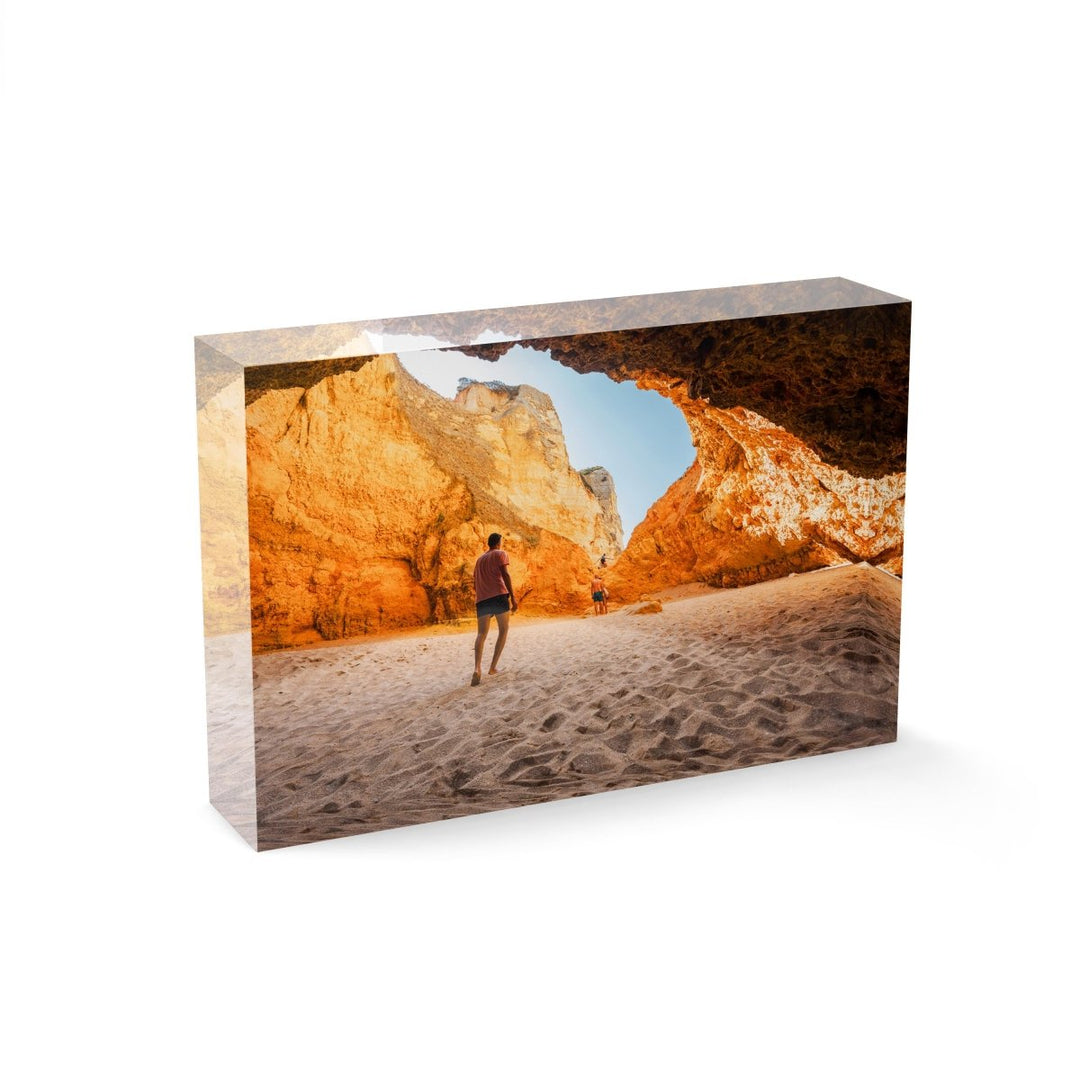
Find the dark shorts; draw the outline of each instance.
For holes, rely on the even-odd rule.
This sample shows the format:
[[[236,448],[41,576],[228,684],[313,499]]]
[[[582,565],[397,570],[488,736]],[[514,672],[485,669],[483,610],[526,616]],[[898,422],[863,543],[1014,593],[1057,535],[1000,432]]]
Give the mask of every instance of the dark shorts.
[[[592,598],[594,602],[599,603],[603,602],[604,598],[603,592],[592,592]]]
[[[478,616],[493,616],[510,611],[510,603],[508,594],[506,594],[486,599],[476,604],[476,611]]]

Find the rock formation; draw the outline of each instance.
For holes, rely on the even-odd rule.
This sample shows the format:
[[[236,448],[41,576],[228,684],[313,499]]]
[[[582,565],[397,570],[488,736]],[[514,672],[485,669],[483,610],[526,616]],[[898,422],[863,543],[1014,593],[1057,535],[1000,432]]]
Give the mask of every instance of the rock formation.
[[[610,473],[601,466],[592,466],[580,471],[580,475],[599,501],[604,519],[613,542],[611,548],[602,554],[607,554],[610,559],[615,557],[623,549],[623,530],[621,517],[618,511],[614,481]]]
[[[264,648],[449,619],[472,609],[470,570],[489,530],[504,532],[520,594],[529,589],[528,610],[553,614],[580,610],[592,565],[607,552],[612,600],[630,602],[666,586],[696,581],[731,587],[847,561],[868,561],[899,574],[902,570],[907,354],[910,304],[884,304],[807,313],[572,334],[536,315],[536,335],[520,334],[516,344],[539,349],[579,372],[599,371],[669,397],[686,417],[698,453],[694,464],[651,509],[616,560],[623,536],[607,473],[599,468],[573,472],[550,399],[531,388],[465,381],[455,402],[446,401],[409,377],[392,356],[347,355],[247,369],[245,374],[253,624],[257,645]],[[208,628],[214,602],[242,602],[224,569],[243,562],[245,551],[205,549],[209,561]],[[204,492],[234,492],[237,468],[203,478]],[[463,351],[496,361],[514,342],[464,346]],[[223,412],[210,387],[200,425]],[[461,339],[452,315],[444,339]]]
[[[668,387],[681,388],[690,399],[703,401],[718,409],[744,407],[768,418],[802,441],[823,460],[854,475],[873,478],[904,471],[906,449],[908,351],[911,304],[902,302],[770,316],[575,334],[558,322],[567,318],[560,305],[551,305],[549,318],[559,327],[557,336],[517,335],[515,340],[456,347],[460,351],[494,361],[513,347],[524,346],[549,353],[554,360],[582,373],[603,372],[616,381],[630,380],[668,396]],[[454,316],[444,316],[446,337],[458,336],[462,330]],[[404,331],[410,321],[399,320]]]
[[[608,510],[569,463],[558,418],[547,395],[531,388],[467,383],[452,403],[409,376],[394,355],[381,355],[298,386],[283,385],[280,371],[270,380],[249,377],[247,410],[252,626],[256,649],[268,649],[448,620],[473,612],[472,569],[492,530],[503,534],[517,593],[527,612],[555,614],[580,610],[595,558],[617,545]]]
[[[513,344],[546,351],[557,361],[580,372],[599,371],[669,397],[684,413],[699,455],[694,465],[651,509],[611,572],[612,599],[632,601],[647,591],[698,579],[719,585],[739,585],[846,561],[868,561],[897,573],[902,570],[903,513],[910,304],[890,303],[861,307],[553,337],[472,346],[462,350],[494,361]]]
[[[702,402],[716,409],[745,407],[784,427],[822,459],[856,476],[879,477],[903,470],[906,451],[907,378],[910,307],[904,304],[836,311],[557,338],[528,344],[550,351],[552,358],[579,371],[605,371],[615,379],[633,379],[640,386],[676,398],[670,391],[682,391],[688,401]]]
[[[528,521],[562,535],[583,547],[594,560],[607,551],[611,555],[622,549],[622,532],[613,481],[607,471],[599,467],[578,474],[569,463],[561,422],[548,395],[530,386],[508,386],[498,381],[483,383],[462,379],[454,402],[480,419],[472,430],[495,449],[492,454],[487,475],[478,478],[499,501]],[[597,469],[606,479],[591,480]]]
[[[697,581],[717,586],[743,585],[830,565],[866,561],[899,574],[902,570],[904,475],[896,474],[876,479],[858,478],[825,463],[799,439],[747,409],[718,410],[671,392],[686,417],[699,453],[694,463],[650,509],[612,569],[608,582],[613,600],[627,602],[660,588]]]

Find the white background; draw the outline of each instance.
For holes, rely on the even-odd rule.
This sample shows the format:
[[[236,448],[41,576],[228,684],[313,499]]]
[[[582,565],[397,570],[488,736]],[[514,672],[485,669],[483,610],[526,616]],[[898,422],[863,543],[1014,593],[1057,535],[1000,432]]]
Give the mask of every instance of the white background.
[[[7,2],[4,29],[4,629],[9,642],[3,734],[9,1056],[19,1077],[431,1076],[1040,1077],[1074,1076],[1076,791],[1075,493],[1070,457],[1076,413],[1075,62],[1057,4],[626,4],[45,3]],[[203,333],[833,275],[845,276],[914,299],[900,741],[897,745],[255,856],[209,807],[206,794],[192,335]]]

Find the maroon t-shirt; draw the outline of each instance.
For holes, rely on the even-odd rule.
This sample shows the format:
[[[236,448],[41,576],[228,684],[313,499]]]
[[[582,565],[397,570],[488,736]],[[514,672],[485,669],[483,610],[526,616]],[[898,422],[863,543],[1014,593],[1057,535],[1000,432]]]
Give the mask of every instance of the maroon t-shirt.
[[[500,548],[489,550],[477,560],[474,570],[474,585],[476,593],[476,603],[509,593],[502,576],[502,568],[509,565],[509,555]]]

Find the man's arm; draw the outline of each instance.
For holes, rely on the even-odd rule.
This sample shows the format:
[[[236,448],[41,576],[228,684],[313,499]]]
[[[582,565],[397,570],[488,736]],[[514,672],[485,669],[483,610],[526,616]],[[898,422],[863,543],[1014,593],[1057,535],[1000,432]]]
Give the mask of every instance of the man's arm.
[[[511,606],[511,611],[516,612],[517,608],[517,603],[514,594],[512,583],[507,564],[503,564],[501,568],[501,573],[509,594]]]

